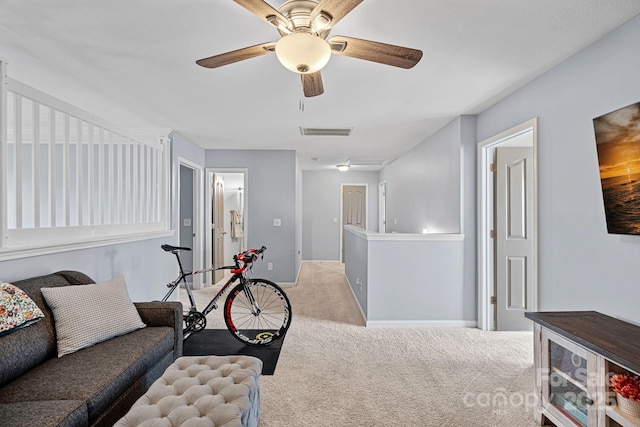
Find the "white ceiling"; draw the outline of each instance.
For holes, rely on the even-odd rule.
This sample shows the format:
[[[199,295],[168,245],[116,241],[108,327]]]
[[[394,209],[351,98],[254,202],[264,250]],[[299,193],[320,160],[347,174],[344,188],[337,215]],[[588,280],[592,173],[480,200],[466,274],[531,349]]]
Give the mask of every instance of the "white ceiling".
[[[476,114],[639,13],[639,0],[365,0],[333,28],[331,35],[343,35],[421,49],[425,56],[415,68],[407,70],[334,55],[322,73],[326,93],[316,98],[303,98],[300,77],[282,67],[273,53],[216,69],[197,67],[194,60],[279,38],[277,31],[231,0],[0,0],[0,56],[8,60],[10,76],[124,127],[175,130],[205,148],[297,149],[304,170],[330,168],[343,161],[391,161],[429,136],[459,114]],[[350,137],[302,137],[298,127],[353,127]],[[277,9],[282,2],[271,0],[267,2]]]

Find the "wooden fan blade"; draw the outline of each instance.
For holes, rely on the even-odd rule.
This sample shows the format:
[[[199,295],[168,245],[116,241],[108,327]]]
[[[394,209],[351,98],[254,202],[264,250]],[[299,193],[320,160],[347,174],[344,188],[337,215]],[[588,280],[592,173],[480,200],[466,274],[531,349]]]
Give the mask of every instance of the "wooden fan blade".
[[[288,19],[277,10],[264,1],[262,0],[234,0],[235,2],[274,27],[278,28],[278,20],[280,24],[285,27],[290,27]],[[275,17],[277,20],[269,19],[269,17]]]
[[[215,68],[266,54],[274,50],[275,43],[271,42],[256,45],[221,54],[198,60],[195,62],[200,66],[208,68]]]
[[[301,78],[305,97],[312,97],[320,95],[324,93],[324,91],[321,74],[319,70],[318,72],[307,74],[301,74]]]
[[[323,12],[330,16],[330,21],[324,28],[328,29],[332,27],[364,0],[321,0],[311,13],[309,22],[314,23],[319,15]]]
[[[388,65],[407,69],[411,68],[419,62],[423,55],[422,51],[405,47],[342,36],[335,36],[328,41],[332,47],[333,53]]]

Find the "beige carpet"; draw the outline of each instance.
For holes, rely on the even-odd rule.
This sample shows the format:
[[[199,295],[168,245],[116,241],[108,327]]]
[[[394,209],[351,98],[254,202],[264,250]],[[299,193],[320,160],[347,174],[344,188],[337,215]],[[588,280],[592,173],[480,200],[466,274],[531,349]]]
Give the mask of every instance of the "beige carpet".
[[[297,287],[286,289],[293,307],[293,322],[285,340],[274,376],[261,376],[261,427],[288,427],[385,426],[404,427],[439,426],[534,426],[532,407],[533,397],[532,334],[521,332],[486,332],[475,329],[383,329],[365,328],[356,304],[345,280],[343,266],[338,263],[304,263]],[[211,327],[224,327],[220,310],[209,315]],[[211,293],[210,288],[198,292],[199,301]]]

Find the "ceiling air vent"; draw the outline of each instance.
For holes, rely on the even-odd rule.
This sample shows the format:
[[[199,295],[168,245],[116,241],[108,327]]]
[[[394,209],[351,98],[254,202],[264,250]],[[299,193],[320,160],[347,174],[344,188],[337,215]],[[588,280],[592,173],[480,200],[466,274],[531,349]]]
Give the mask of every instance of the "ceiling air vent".
[[[379,167],[385,166],[388,164],[388,160],[370,159],[350,159],[350,164],[353,166],[381,166]]]
[[[302,135],[307,136],[349,136],[351,132],[352,128],[318,128],[304,127],[300,127],[300,131]]]

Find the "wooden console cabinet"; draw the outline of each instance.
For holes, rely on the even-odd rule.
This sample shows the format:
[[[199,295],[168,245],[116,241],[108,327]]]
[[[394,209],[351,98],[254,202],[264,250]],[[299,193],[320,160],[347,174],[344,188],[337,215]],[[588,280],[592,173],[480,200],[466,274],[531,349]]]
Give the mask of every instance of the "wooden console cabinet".
[[[622,412],[616,404],[615,393],[607,386],[611,373],[629,372],[640,375],[640,327],[624,321],[593,311],[582,312],[529,312],[524,315],[534,322],[534,354],[536,407],[533,415],[540,426],[550,422],[557,426],[621,427],[640,427],[640,419]]]

